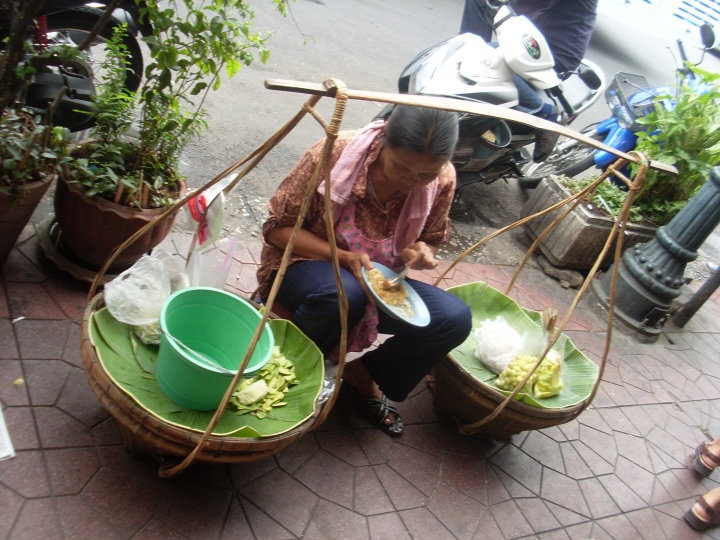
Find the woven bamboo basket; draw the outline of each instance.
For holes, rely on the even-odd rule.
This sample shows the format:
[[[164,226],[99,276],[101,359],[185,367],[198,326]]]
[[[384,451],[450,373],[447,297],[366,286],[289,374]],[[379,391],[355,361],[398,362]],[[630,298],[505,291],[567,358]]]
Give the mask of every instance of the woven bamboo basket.
[[[480,422],[503,404],[505,397],[492,387],[477,379],[460,365],[450,354],[435,367],[433,378],[433,403],[436,410],[449,416],[460,428]],[[499,440],[503,440],[523,431],[540,429],[566,423],[577,417],[588,405],[587,399],[574,406],[561,409],[543,409],[531,406],[514,399],[505,405],[500,415],[472,430],[472,434],[483,434]]]
[[[184,458],[195,449],[203,438],[203,433],[179,427],[163,420],[138,404],[134,398],[128,394],[112,380],[100,361],[89,334],[91,315],[104,306],[103,294],[99,293],[91,300],[84,312],[81,341],[81,350],[84,370],[90,386],[102,404],[117,423],[122,433],[125,447],[132,453],[148,454],[160,457],[170,457]],[[225,463],[246,462],[270,456],[287,446],[311,430],[321,411],[321,407],[317,405],[311,417],[291,430],[280,435],[256,439],[210,435],[195,458],[198,462]]]
[[[339,81],[330,79],[321,84],[292,81],[268,80],[265,84],[268,89],[311,94],[297,114],[256,150],[218,175],[199,190],[184,197],[159,217],[129,238],[105,263],[92,283],[83,320],[81,347],[85,373],[92,389],[121,429],[126,447],[131,451],[183,459],[179,464],[169,463],[160,468],[160,476],[172,476],[182,471],[194,461],[221,463],[244,462],[271,456],[322,424],[332,408],[339,392],[346,353],[347,325],[343,324],[339,350],[340,356],[333,394],[322,406],[316,405],[314,415],[291,430],[280,435],[255,439],[216,436],[211,433],[230,396],[228,391],[204,434],[170,425],[142,407],[111,380],[99,360],[89,335],[90,316],[104,305],[102,294],[95,294],[106,272],[121,251],[163,220],[172,216],[197,193],[208,189],[240,169],[235,180],[223,190],[228,194],[242,178],[308,114],[318,120],[327,134],[327,155],[338,134],[347,100],[351,99],[429,107],[494,117],[553,131],[635,162],[637,158],[617,151],[571,129],[516,111],[492,105],[447,98],[349,90]],[[515,393],[506,397],[464,373],[449,357],[438,366],[434,387],[436,407],[462,424],[460,431],[467,434],[486,433],[502,439],[519,431],[542,428],[567,422],[576,417],[591,401],[593,396],[576,406],[559,410],[537,409],[513,400]],[[273,308],[274,300],[287,267],[295,236],[302,225],[300,219],[294,229],[265,307],[263,318],[238,373],[239,377]],[[339,277],[337,251],[330,209],[329,189],[326,196],[328,239],[332,250],[341,307],[340,319],[347,321],[347,304]],[[322,96],[334,98],[336,103],[331,122],[325,123],[314,108]],[[493,233],[470,248],[456,260],[455,265],[468,253],[494,236],[559,207],[555,206]],[[322,159],[305,194],[307,202],[317,186],[319,170],[328,165]],[[528,251],[527,259],[542,238],[542,233]],[[653,162],[653,164],[672,172],[672,168]],[[574,196],[579,202],[584,192]],[[602,363],[607,356],[608,341]],[[612,313],[613,291],[610,309]]]
[[[466,435],[479,434],[487,435],[497,439],[506,439],[517,433],[564,424],[579,416],[592,402],[602,379],[611,344],[618,263],[622,248],[622,236],[617,232],[625,227],[634,196],[642,182],[649,165],[644,156],[638,156],[640,166],[635,181],[622,176],[621,169],[627,161],[621,158],[596,179],[588,188],[549,207],[492,233],[467,249],[437,278],[435,285],[439,285],[447,274],[468,254],[503,232],[564,207],[564,211],[542,230],[528,250],[505,290],[507,296],[522,270],[545,236],[575,208],[579,205],[595,186],[613,174],[622,178],[630,187],[630,192],[620,217],[615,223],[605,244],[564,316],[557,326],[548,329],[551,335],[535,366],[509,395],[502,394],[470,373],[450,354],[437,364],[429,381],[434,393],[434,407],[440,412],[448,415],[457,423],[459,432]],[[614,244],[614,264],[611,281],[606,340],[596,379],[586,398],[574,405],[561,408],[541,408],[528,405],[515,398],[538,367],[542,359],[561,336],[575,308],[591,284],[602,262]]]

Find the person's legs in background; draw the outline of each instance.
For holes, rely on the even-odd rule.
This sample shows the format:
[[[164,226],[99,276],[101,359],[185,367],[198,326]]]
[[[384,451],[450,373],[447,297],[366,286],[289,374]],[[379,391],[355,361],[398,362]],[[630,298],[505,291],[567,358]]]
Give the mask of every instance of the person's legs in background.
[[[470,32],[478,35],[488,42],[492,40],[494,11],[489,9],[484,0],[465,0],[464,8],[461,21],[460,34]]]
[[[720,488],[714,488],[698,498],[689,510],[685,513],[684,518],[688,525],[698,531],[704,531],[720,525]],[[704,442],[699,445],[689,460],[688,467],[702,477],[709,476],[720,464],[720,436],[710,443]]]
[[[538,92],[532,85],[518,75],[514,75],[513,79],[518,91],[518,104],[515,109],[556,123],[559,117],[554,106],[543,101]],[[533,158],[535,162],[543,162],[552,151],[559,137],[559,134],[545,130],[536,130]]]

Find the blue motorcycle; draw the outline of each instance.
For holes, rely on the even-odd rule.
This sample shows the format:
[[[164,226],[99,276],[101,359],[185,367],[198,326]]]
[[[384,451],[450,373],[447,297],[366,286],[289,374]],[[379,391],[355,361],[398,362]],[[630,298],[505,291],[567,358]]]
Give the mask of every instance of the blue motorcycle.
[[[612,114],[608,119],[592,124],[582,129],[582,133],[619,151],[628,152],[635,148],[637,137],[636,133],[646,128],[637,120],[653,111],[655,101],[658,96],[669,96],[661,105],[669,107],[673,106],[670,96],[674,93],[673,89],[664,87],[653,87],[642,75],[618,72],[605,92],[605,98]],[[519,178],[520,185],[525,188],[535,188],[545,178],[551,175],[573,177],[593,168],[603,171],[618,158],[614,154],[588,146],[574,139],[561,137],[553,151],[544,162],[529,164],[523,171],[523,177]],[[677,43],[680,61],[680,65],[677,70],[681,84],[697,84],[695,75],[688,65],[688,59],[682,41],[678,38]],[[703,25],[700,30],[704,53],[712,48],[715,41],[715,35],[711,26]]]

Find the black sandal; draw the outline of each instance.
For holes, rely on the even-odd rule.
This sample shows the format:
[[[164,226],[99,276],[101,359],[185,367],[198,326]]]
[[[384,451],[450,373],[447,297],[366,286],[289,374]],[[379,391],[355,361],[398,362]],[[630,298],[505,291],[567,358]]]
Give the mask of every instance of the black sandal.
[[[701,476],[705,477],[710,475],[716,467],[720,466],[720,457],[717,456],[709,451],[707,442],[702,442],[695,450],[694,456],[690,456],[689,465],[688,463],[689,468]],[[712,465],[708,465],[709,462]]]
[[[362,398],[369,413],[378,426],[389,435],[393,437],[400,436],[403,432],[404,428],[404,424],[397,409],[387,401],[387,397],[383,395],[381,398]],[[384,423],[390,414],[396,415],[394,421],[388,424]]]
[[[705,496],[701,496],[697,499],[696,503],[703,509],[710,519],[708,520],[701,518],[694,512],[692,507],[685,513],[684,518],[688,525],[697,531],[705,531],[716,526],[720,525],[720,508],[711,507],[704,497]]]

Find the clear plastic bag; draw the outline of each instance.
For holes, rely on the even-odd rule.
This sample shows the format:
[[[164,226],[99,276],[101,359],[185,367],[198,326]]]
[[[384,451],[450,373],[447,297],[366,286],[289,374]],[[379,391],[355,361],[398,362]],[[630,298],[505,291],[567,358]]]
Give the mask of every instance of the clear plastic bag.
[[[228,176],[221,181],[206,190],[200,192],[188,201],[185,207],[189,225],[196,229],[196,238],[195,251],[202,251],[211,247],[219,238],[222,230],[225,198],[223,190],[237,177],[237,172]]]
[[[475,345],[475,355],[490,371],[499,374],[506,369],[515,356],[524,352],[525,340],[502,316],[498,316],[493,319],[484,320],[473,330],[472,334]]]
[[[238,243],[236,240],[221,240],[201,250],[197,250],[193,251],[188,262],[187,271],[189,282],[191,286],[203,286],[223,289],[225,285],[232,263],[235,250]]]
[[[127,269],[106,285],[104,291],[105,303],[112,316],[119,321],[133,326],[136,334],[144,343],[159,344],[161,333],[159,322],[162,307],[169,296],[174,292],[188,286],[188,280],[183,268],[181,260],[161,250],[157,250],[148,255],[143,255],[131,268]]]

